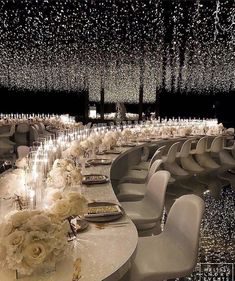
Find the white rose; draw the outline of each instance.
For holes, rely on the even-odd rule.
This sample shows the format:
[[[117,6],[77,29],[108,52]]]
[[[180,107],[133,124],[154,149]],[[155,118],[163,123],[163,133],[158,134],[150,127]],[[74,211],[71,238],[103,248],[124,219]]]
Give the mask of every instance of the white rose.
[[[21,245],[24,241],[25,237],[25,232],[23,231],[15,230],[14,232],[9,235],[6,239],[6,244],[10,246],[17,247]]]
[[[64,199],[60,199],[62,200],[57,201],[52,208],[52,213],[61,218],[62,219],[64,219],[70,216],[71,214],[71,207],[68,200]]]
[[[70,171],[69,172],[73,170],[75,168],[74,165],[73,166],[70,162],[66,167],[66,171]]]
[[[23,169],[28,167],[28,163],[27,162],[26,157],[22,157],[24,158],[20,158],[16,160],[15,164],[18,168]]]
[[[33,230],[40,230],[47,231],[49,230],[51,226],[51,222],[49,218],[46,216],[42,214],[32,217],[29,221],[28,220],[27,226],[31,228]]]
[[[28,232],[25,239],[25,243],[23,244],[28,245],[30,243],[40,241],[44,239],[47,239],[48,238],[48,234],[46,232],[42,231],[32,231]]]
[[[13,226],[11,222],[9,220],[9,222],[1,224],[0,227],[0,235],[3,237],[8,236],[13,230]]]
[[[54,192],[51,196],[52,200],[54,201],[61,200],[63,197],[62,192],[58,191]]]
[[[24,261],[31,267],[37,266],[43,263],[47,256],[47,253],[46,248],[44,244],[39,242],[34,242],[28,245],[27,245],[24,251]]]
[[[6,258],[6,247],[4,247],[4,246],[0,244],[0,260],[5,260]]]
[[[12,224],[14,227],[18,227],[25,223],[32,215],[30,212],[31,211],[24,210],[23,211],[19,211],[12,215],[10,219],[11,219],[12,223]]]
[[[77,193],[73,193],[68,193],[66,196],[68,199],[70,203],[71,209],[72,214],[75,215],[82,215],[87,212],[87,201],[84,197]]]

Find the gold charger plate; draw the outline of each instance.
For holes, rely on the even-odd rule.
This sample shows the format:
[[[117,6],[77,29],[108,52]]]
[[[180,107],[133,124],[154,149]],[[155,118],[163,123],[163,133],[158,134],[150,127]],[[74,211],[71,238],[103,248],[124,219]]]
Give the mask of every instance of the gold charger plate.
[[[93,174],[89,174],[91,175],[84,175],[82,181],[82,183],[87,185],[98,184],[106,183],[110,180],[109,179],[106,175]]]
[[[124,211],[122,207],[114,203],[108,202],[93,202],[88,204],[88,214],[85,214],[84,216],[87,221],[96,222],[102,222],[113,221],[118,219],[122,217],[124,213]],[[89,214],[89,207],[90,209],[94,214]],[[95,210],[96,208],[97,210],[97,211]],[[99,212],[100,210],[100,214]]]
[[[107,159],[103,158],[105,159],[91,159],[87,160],[87,163],[90,165],[109,165],[113,162],[109,159]]]

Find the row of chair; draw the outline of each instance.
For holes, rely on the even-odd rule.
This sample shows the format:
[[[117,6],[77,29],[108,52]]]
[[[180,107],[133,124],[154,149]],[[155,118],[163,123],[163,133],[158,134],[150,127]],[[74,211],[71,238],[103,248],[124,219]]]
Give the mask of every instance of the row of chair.
[[[51,133],[46,130],[45,125],[41,122],[37,123],[31,124],[26,123],[22,123],[9,125],[5,125],[0,127],[0,156],[3,158],[7,156],[8,155],[13,155],[16,148],[17,147],[21,145],[32,146],[34,141],[35,143],[39,138],[43,138],[49,135],[51,135]]]
[[[178,142],[173,143],[165,156],[162,155],[165,148],[164,146],[157,150],[150,160],[151,161],[142,161],[138,164],[130,167],[125,176],[121,178],[118,187],[118,197],[120,201],[133,201],[140,200],[143,196],[145,192],[145,187],[152,174],[151,167],[153,163],[156,159],[162,159],[162,168],[163,168],[171,173],[167,190],[167,195],[180,195],[194,192],[193,193],[200,195],[209,189],[212,195],[216,197],[220,194],[221,187],[225,185],[232,184],[233,178],[227,172],[228,168],[235,165],[235,161],[231,154],[229,154],[229,150],[234,151],[230,148],[228,149],[224,145],[224,141],[222,136],[217,136],[212,142],[209,149],[207,147],[208,137],[203,137],[198,141],[195,149],[191,149],[192,143],[196,140],[191,138],[183,142],[179,151],[180,143]],[[216,160],[210,156],[217,153],[218,159]]]
[[[136,226],[140,236],[145,236],[150,234],[155,236],[140,237],[138,245],[137,252],[131,272],[128,280],[133,280],[154,281],[185,276],[192,272],[196,264],[197,259],[200,224],[204,208],[204,202],[198,195],[202,197],[203,193],[210,191],[212,195],[217,196],[220,192],[221,187],[228,184],[232,184],[231,177],[227,173],[227,169],[235,166],[235,160],[233,157],[233,148],[227,148],[224,144],[224,137],[218,136],[211,141],[208,137],[202,137],[198,141],[194,138],[189,138],[182,143],[176,142],[171,145],[166,155],[162,155],[166,146],[159,147],[149,161],[142,161],[136,165],[133,165],[121,179],[118,188],[119,192],[118,197],[126,213],[132,220]],[[161,229],[161,221],[165,204],[167,212],[167,221],[163,231]],[[171,202],[170,206],[166,207],[165,196]],[[192,149],[192,143],[196,143],[196,147]],[[220,173],[224,173],[222,177]]]

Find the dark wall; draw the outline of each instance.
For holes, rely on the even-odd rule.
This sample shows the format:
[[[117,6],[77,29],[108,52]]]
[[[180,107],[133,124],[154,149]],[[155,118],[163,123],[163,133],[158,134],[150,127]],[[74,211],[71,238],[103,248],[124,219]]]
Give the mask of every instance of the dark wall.
[[[212,118],[218,118],[219,122],[223,122],[226,127],[235,127],[235,93],[229,94],[207,95],[201,95],[163,94],[160,100],[160,111],[161,117],[167,116],[170,117],[181,117]]]
[[[1,97],[0,102],[0,113],[54,113],[59,114],[68,113],[77,117],[78,120],[84,121],[86,106],[85,93],[83,92],[74,93],[62,92],[38,92],[20,91],[8,90],[1,87],[0,92]],[[160,113],[161,117],[179,117],[213,118],[217,118],[227,127],[235,127],[235,93],[215,95],[193,95],[171,94],[166,93],[161,95],[160,100]],[[127,112],[138,113],[138,104],[125,104]],[[143,109],[144,113],[148,110],[154,112],[155,108],[155,104],[144,104]],[[115,104],[105,104],[105,112],[115,112]],[[100,103],[96,103],[98,113],[100,110]],[[95,103],[91,102],[90,103],[91,105]]]
[[[52,113],[59,114],[68,113],[75,116],[77,115],[81,118],[83,118],[85,111],[85,100],[83,92],[79,93],[57,92],[41,92],[19,91],[9,90],[2,88],[0,90],[1,101],[0,99],[0,112],[3,113]]]

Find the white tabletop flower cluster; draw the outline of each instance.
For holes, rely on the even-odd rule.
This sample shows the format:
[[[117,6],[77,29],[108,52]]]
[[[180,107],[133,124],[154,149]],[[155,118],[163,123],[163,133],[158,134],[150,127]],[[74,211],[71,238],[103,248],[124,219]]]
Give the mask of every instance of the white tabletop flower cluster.
[[[25,177],[26,175],[24,170],[22,169],[14,169],[13,171],[7,172],[2,176],[0,178],[0,197],[5,197],[12,196],[15,194],[21,196],[24,194],[25,190]]]
[[[82,215],[87,212],[87,201],[84,196],[83,196],[76,192],[63,192],[57,189],[51,189],[47,191],[47,195],[45,199],[45,203],[49,206],[48,208],[52,214],[59,218],[57,219],[62,221],[70,217],[74,216],[78,216]]]
[[[47,183],[48,187],[59,188],[64,188],[69,186],[78,185],[81,183],[82,177],[81,171],[79,167],[76,166],[72,160],[66,159],[56,159],[53,164],[52,168],[48,174],[47,181]]]
[[[42,269],[46,265],[51,264],[55,266],[55,263],[64,257],[68,245],[66,236],[70,225],[65,220],[62,224],[55,215],[44,211],[38,211],[23,210],[14,213],[8,216],[4,222],[0,226],[0,266],[13,270],[17,270],[18,274],[29,275],[38,269]]]
[[[17,114],[6,114],[0,113],[0,126],[5,125],[17,124],[22,123],[30,123],[28,124],[38,123],[42,122],[45,126],[49,126],[49,128],[53,128],[58,130],[67,129],[83,128],[83,127],[82,123],[78,123],[75,121],[75,117],[71,116],[67,114],[63,115],[47,114],[23,114],[25,113],[20,114],[16,113]]]
[[[81,158],[85,157],[89,154],[94,153],[100,150],[111,149],[115,146],[122,135],[119,131],[109,131],[107,132],[96,133],[91,133],[91,135],[84,140],[80,141],[76,140],[72,141],[69,147],[65,149],[62,153],[62,157],[67,159],[72,158]]]

